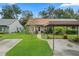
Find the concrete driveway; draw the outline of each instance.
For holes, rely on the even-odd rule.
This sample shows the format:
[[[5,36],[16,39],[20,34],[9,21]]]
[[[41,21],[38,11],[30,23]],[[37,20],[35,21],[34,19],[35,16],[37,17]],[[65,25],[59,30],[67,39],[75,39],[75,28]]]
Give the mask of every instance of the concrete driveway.
[[[54,39],[54,55],[57,56],[79,56],[79,44],[76,44],[69,41],[65,39]],[[49,39],[48,42],[51,48],[53,49],[53,39]]]
[[[11,49],[18,43],[22,40],[20,39],[3,39],[5,40],[0,40],[0,56],[4,56],[6,53],[7,52]]]

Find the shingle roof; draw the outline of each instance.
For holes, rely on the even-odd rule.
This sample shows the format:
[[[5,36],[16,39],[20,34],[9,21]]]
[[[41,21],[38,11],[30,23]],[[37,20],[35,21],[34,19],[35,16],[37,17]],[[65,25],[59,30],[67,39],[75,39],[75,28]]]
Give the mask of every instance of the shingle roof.
[[[47,25],[49,23],[48,19],[32,19],[31,21],[30,19],[27,23],[27,25]]]
[[[73,24],[71,22],[75,23],[74,22],[74,21],[77,22],[77,20],[75,19],[32,19],[28,21],[27,24],[28,25],[47,25],[52,24],[50,25],[55,25],[55,23],[58,24],[67,24],[67,22]]]
[[[14,22],[15,22],[16,19],[0,19],[0,25],[4,25],[8,26],[12,24]]]

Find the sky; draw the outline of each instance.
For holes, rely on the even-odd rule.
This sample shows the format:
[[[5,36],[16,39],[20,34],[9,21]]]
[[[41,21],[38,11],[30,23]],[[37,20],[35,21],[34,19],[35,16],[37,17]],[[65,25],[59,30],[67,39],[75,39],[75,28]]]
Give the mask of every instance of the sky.
[[[54,6],[56,8],[60,8],[64,9],[69,7],[75,9],[73,10],[78,10],[79,8],[79,4],[77,3],[17,3],[19,4],[13,3],[17,5],[22,9],[20,10],[28,10],[32,11],[35,18],[38,17],[40,11],[43,10],[43,9],[48,7],[49,6]],[[0,12],[2,8],[2,7],[8,4],[4,3],[0,3]],[[11,3],[10,5],[12,5]]]

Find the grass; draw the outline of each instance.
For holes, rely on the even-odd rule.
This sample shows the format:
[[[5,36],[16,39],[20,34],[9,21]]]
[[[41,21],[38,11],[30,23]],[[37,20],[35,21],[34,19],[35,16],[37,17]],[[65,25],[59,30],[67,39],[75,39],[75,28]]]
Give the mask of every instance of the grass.
[[[52,39],[53,39],[53,34],[42,34],[42,38],[47,39],[47,38]],[[75,35],[70,34],[69,36],[69,34],[67,35],[68,39],[74,39],[74,38],[78,36],[74,34]],[[54,38],[57,39],[62,39],[64,35],[54,35]]]
[[[12,39],[16,38],[20,39],[18,38],[23,39],[23,40],[12,49],[9,51],[8,51],[6,55],[9,56],[48,56],[52,55],[53,52],[50,48],[47,42],[48,41],[43,41],[38,39],[36,36],[36,35],[27,34],[21,33],[16,33],[12,34],[0,34],[1,37],[2,35],[2,38],[7,38],[8,40],[8,38]]]

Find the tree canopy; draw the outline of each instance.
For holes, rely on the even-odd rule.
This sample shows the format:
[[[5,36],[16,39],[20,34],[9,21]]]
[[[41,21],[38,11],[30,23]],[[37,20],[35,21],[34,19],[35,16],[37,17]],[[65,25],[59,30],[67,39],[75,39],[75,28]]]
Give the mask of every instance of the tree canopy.
[[[3,19],[14,19],[19,17],[17,16],[21,13],[21,9],[16,5],[6,5],[2,7],[2,11],[0,13]]]
[[[54,6],[50,6],[48,7],[43,10],[39,12],[40,17],[43,18],[51,18],[49,19],[54,18],[65,18],[68,19],[66,18],[71,19],[79,19],[79,10],[75,11],[71,8],[62,9],[60,8],[55,8]]]
[[[22,11],[22,15],[21,20],[22,18],[21,22],[24,26],[26,24],[28,20],[33,18],[33,14],[32,11],[26,10],[24,11]]]

